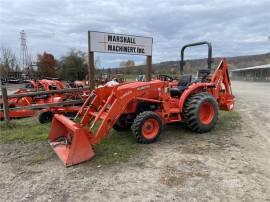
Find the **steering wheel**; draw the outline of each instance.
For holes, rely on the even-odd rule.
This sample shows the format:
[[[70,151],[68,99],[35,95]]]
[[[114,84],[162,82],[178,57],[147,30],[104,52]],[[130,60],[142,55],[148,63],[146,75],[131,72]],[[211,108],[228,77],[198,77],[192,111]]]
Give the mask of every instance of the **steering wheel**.
[[[172,82],[174,80],[173,77],[166,75],[158,75],[158,79],[162,81],[167,81]]]

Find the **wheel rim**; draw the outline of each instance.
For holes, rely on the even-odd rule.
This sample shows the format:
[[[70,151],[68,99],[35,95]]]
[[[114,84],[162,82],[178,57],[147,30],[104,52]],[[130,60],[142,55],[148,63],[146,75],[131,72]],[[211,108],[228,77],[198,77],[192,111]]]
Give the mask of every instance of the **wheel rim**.
[[[159,130],[159,124],[157,120],[153,119],[149,119],[145,121],[142,127],[142,132],[143,136],[147,139],[153,139],[158,134]]]
[[[201,106],[199,112],[199,116],[201,123],[205,124],[206,125],[207,125],[212,122],[212,121],[214,117],[215,111],[214,113],[214,108],[212,104],[208,102],[203,102]]]

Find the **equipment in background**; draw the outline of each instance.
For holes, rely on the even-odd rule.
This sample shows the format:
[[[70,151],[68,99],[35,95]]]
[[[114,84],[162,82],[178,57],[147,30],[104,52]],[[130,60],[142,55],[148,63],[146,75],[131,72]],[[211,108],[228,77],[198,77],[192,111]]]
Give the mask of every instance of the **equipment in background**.
[[[8,100],[9,108],[26,107],[61,102],[69,100],[75,100],[80,99],[85,100],[91,92],[88,91],[82,91],[84,92],[79,92],[60,94],[51,94],[30,96],[26,96],[18,98],[9,98]],[[55,113],[76,114],[80,108],[79,106],[56,106],[54,107],[50,107],[38,113],[38,109],[19,109],[9,110],[9,117],[13,119],[16,118],[23,118],[38,115],[38,119],[40,123],[44,123],[50,121]],[[41,79],[43,80],[32,80],[25,84],[25,89],[18,89],[14,94],[22,94],[32,92],[46,91],[55,90],[62,90],[66,87],[63,82],[55,80]],[[0,119],[1,121],[4,117],[3,111],[0,111]],[[0,100],[0,107],[3,108],[2,100]]]

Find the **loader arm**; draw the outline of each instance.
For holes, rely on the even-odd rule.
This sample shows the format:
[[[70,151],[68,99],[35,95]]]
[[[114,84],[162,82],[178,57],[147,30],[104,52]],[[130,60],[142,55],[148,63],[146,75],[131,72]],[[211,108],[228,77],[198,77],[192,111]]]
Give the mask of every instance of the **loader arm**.
[[[142,82],[130,83],[130,84],[115,86],[112,90],[107,100],[104,104],[102,102],[98,103],[97,98],[92,102],[92,106],[95,105],[95,107],[89,107],[86,113],[88,115],[83,117],[81,124],[90,123],[89,132],[90,130],[89,140],[92,145],[100,142],[109,132],[109,131],[114,125],[126,109],[128,104],[136,99],[141,100],[145,96],[149,97],[149,93],[154,97],[152,98],[165,97],[158,94],[160,93],[164,93],[165,83],[161,81],[156,80],[148,83]],[[93,130],[98,126],[95,133]],[[100,92],[105,93],[102,89]],[[102,95],[97,94],[98,97]],[[97,109],[101,109],[98,112]]]

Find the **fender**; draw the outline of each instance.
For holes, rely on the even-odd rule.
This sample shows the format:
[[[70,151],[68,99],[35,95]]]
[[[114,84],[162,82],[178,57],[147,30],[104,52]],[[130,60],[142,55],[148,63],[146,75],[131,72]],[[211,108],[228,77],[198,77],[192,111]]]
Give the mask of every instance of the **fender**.
[[[182,112],[184,104],[186,100],[189,96],[195,92],[197,92],[201,90],[202,89],[206,89],[215,87],[215,84],[213,83],[194,83],[192,84],[184,91],[179,100],[179,106],[180,112]]]

